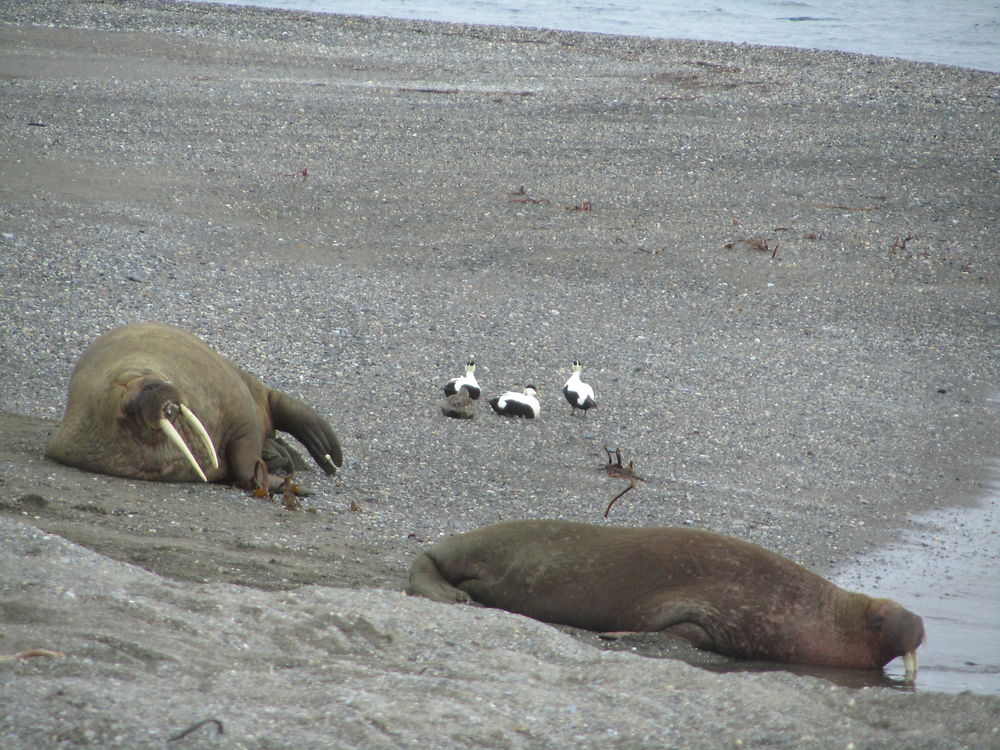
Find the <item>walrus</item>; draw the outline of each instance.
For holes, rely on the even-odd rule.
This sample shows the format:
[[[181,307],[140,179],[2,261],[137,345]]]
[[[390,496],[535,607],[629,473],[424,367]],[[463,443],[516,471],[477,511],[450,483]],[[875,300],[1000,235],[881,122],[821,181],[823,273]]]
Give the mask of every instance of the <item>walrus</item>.
[[[558,520],[525,520],[499,523],[448,538],[417,557],[409,570],[409,592],[444,602],[472,602],[529,616],[538,620],[600,632],[661,631],[682,638],[698,648],[743,659],[840,668],[877,669],[902,655],[909,679],[916,675],[916,650],[925,636],[921,618],[892,601],[848,592],[785,557],[748,542],[704,530],[668,527],[650,528],[605,527]]]
[[[124,477],[167,482],[226,481],[252,488],[262,461],[272,470],[278,464],[288,469],[297,457],[274,431],[288,432],[301,442],[324,472],[334,474],[343,461],[338,439],[326,421],[310,407],[290,395],[264,385],[194,335],[179,328],[154,322],[123,325],[97,337],[81,356],[71,376],[63,421],[48,443],[45,454],[58,462],[89,471]],[[281,482],[271,476],[273,491]]]

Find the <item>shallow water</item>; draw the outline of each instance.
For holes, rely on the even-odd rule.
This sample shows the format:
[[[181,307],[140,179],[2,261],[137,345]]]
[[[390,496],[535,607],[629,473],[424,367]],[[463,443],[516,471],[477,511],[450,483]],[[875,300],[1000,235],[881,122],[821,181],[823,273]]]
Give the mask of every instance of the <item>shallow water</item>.
[[[839,586],[871,595],[892,598],[923,617],[926,635],[925,642],[918,651],[920,666],[915,686],[918,691],[970,692],[1000,695],[1000,459],[987,466],[991,475],[989,494],[977,508],[955,508],[923,514],[913,519],[921,528],[908,539],[872,554],[862,561],[832,578]],[[903,678],[902,660],[895,660],[884,670],[889,677]]]
[[[864,0],[719,0],[709,4],[690,3],[686,0],[481,0],[457,3],[446,0],[372,0],[360,5],[354,0],[202,0],[210,2],[436,21],[548,28],[564,30],[747,43],[845,51],[1000,71],[1000,3],[996,0],[881,0],[877,4]]]

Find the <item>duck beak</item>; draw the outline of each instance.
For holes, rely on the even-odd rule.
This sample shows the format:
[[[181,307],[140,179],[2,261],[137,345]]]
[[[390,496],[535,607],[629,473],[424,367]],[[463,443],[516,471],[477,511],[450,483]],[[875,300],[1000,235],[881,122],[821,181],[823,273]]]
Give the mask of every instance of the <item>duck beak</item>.
[[[193,412],[183,404],[179,404],[180,412],[190,426],[199,437],[205,450],[211,461],[213,468],[218,468],[219,464],[217,454],[212,441],[207,431],[201,422]]]
[[[181,436],[171,422],[164,417],[160,419],[159,426],[166,436],[169,442],[182,453],[203,482],[208,482],[207,478],[193,455]]]

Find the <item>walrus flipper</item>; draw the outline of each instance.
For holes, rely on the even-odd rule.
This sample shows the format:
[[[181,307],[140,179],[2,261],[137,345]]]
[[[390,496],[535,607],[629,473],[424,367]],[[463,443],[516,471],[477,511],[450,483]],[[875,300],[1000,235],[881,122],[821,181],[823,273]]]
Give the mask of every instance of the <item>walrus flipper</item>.
[[[267,394],[275,429],[289,433],[302,443],[316,462],[325,473],[333,475],[343,462],[342,452],[337,436],[323,418],[313,409],[300,400],[275,389],[270,389]]]
[[[436,601],[448,603],[458,602],[467,603],[471,601],[469,594],[462,590],[455,587],[445,579],[433,558],[428,553],[421,553],[412,563],[409,575],[408,593],[422,596]]]
[[[265,439],[260,458],[265,462],[269,472],[283,472],[287,474],[308,470],[309,466],[297,450],[286,441],[277,436]]]
[[[703,608],[694,603],[680,599],[675,601],[669,601],[660,606],[648,623],[644,623],[641,631],[665,633],[686,641],[696,648],[712,651],[719,651],[711,623],[713,618],[703,617]]]

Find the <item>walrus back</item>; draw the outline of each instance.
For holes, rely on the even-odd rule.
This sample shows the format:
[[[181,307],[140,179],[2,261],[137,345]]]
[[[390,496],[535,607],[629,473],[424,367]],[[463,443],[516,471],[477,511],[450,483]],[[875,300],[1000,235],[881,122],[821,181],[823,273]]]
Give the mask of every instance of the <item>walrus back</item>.
[[[427,552],[451,582],[481,604],[519,613],[540,620],[598,631],[655,629],[654,612],[644,609],[644,603],[668,590],[678,590],[690,584],[683,576],[688,567],[682,562],[677,566],[663,566],[664,534],[669,529],[605,527],[555,520],[530,520],[499,523],[446,539]],[[593,605],[598,591],[601,606]]]

